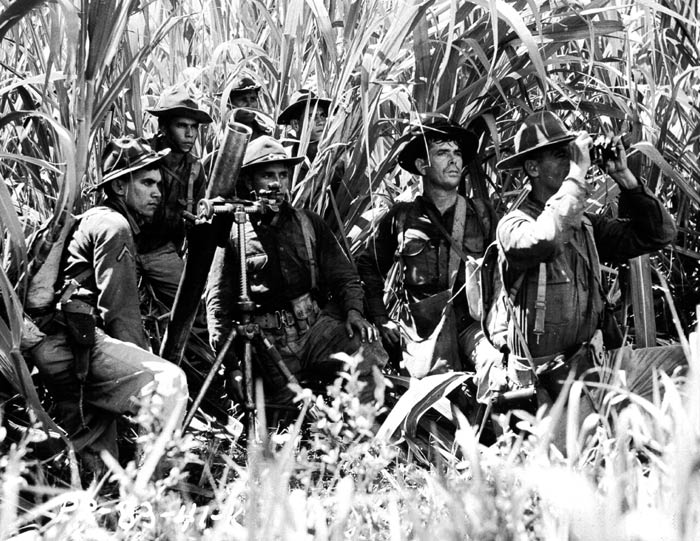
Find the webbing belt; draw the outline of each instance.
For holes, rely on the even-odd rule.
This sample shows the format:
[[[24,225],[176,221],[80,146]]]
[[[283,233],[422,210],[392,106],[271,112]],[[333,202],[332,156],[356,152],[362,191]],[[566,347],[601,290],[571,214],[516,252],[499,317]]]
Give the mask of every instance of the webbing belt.
[[[318,280],[318,267],[312,242],[313,226],[310,219],[306,213],[298,211],[297,214],[301,222],[303,236],[309,262],[311,277],[311,288],[312,290],[316,289]]]
[[[68,282],[64,288],[57,302],[57,306],[68,301],[73,294],[83,283],[87,278],[93,274],[93,270],[91,266],[77,275]]]

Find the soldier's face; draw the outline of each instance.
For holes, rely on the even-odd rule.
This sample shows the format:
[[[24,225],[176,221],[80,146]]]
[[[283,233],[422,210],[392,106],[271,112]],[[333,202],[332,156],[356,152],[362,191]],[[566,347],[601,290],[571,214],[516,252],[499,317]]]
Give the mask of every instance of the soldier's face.
[[[238,108],[243,107],[250,108],[259,109],[260,107],[259,99],[257,90],[250,90],[246,91],[237,93],[230,97],[229,101],[232,108]]]
[[[328,117],[325,109],[318,108],[315,111],[311,119],[311,124],[310,128],[311,130],[310,141],[316,141],[320,140],[326,125]]]
[[[311,107],[308,115],[309,121],[309,141],[314,142],[320,140],[326,125],[328,118],[327,112],[325,108],[315,108]],[[302,120],[303,116],[299,119],[290,121],[290,124],[300,137],[303,127]]]
[[[192,119],[184,117],[173,117],[168,124],[168,135],[174,147],[173,150],[179,152],[186,153],[192,150],[198,134],[199,123]]]
[[[252,190],[258,193],[278,189],[285,194],[289,191],[290,168],[282,163],[272,163],[261,165],[254,169],[251,176],[251,186]]]
[[[426,181],[437,187],[447,190],[451,190],[458,187],[462,177],[463,163],[462,150],[456,142],[452,141],[431,141],[428,146],[428,160],[418,159],[416,161],[417,168],[424,177],[424,182]]]
[[[553,194],[557,192],[569,172],[570,167],[571,155],[568,144],[564,144],[543,149],[530,159],[526,160],[525,165],[526,171],[534,183],[535,183],[544,190],[546,194]]]
[[[131,174],[131,178],[122,185],[123,194],[126,206],[134,214],[147,218],[153,217],[159,206],[161,199],[161,172],[157,169],[151,170],[139,170]]]

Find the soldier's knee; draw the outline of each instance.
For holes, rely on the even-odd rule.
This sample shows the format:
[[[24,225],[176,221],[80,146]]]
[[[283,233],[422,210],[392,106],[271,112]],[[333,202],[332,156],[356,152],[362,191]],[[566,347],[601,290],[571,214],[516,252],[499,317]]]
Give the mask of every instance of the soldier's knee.
[[[387,352],[378,339],[377,341],[364,343],[361,346],[359,354],[361,359],[358,365],[358,372],[361,374],[368,374],[372,373],[372,367],[376,366],[380,371],[384,368],[388,362],[389,356]]]
[[[165,362],[160,370],[154,374],[155,388],[156,393],[165,398],[178,399],[185,399],[188,395],[188,386],[186,377],[184,372],[181,368],[174,364],[169,362]]]

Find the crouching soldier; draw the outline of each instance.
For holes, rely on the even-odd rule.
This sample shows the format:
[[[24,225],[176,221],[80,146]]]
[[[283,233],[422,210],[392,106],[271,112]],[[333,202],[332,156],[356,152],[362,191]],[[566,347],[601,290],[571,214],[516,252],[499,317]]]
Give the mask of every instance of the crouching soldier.
[[[387,357],[377,338],[377,330],[363,317],[363,293],[358,275],[321,217],[310,211],[296,209],[289,202],[290,169],[303,158],[289,156],[278,141],[268,136],[262,136],[249,143],[245,154],[239,182],[250,197],[265,204],[262,212],[251,215],[246,227],[245,250],[251,301],[256,305],[253,320],[273,343],[291,372],[300,379],[307,375],[334,377],[343,367],[343,362],[330,358],[335,353],[362,354],[358,370],[364,386],[360,399],[370,401],[374,394],[373,367],[383,368]],[[233,227],[229,241],[217,250],[209,277],[206,296],[208,326],[213,347],[219,352],[240,314],[236,312],[240,275],[237,228]],[[289,405],[293,395],[280,371],[269,369],[264,375],[267,402]]]
[[[498,354],[482,335],[479,321],[472,318],[465,288],[465,260],[481,257],[495,235],[496,215],[488,201],[460,195],[459,189],[463,179],[464,165],[476,156],[477,140],[472,133],[441,115],[426,115],[420,122],[410,126],[405,135],[407,139],[398,156],[399,165],[407,171],[421,177],[424,193],[411,202],[396,204],[380,221],[377,230],[358,260],[358,268],[366,289],[369,317],[378,327],[387,347],[401,358],[411,375],[419,377],[449,369],[472,371],[486,357]],[[395,261],[399,261],[399,293],[407,302],[406,310],[402,310],[396,321],[390,318],[383,300],[385,279]]]
[[[123,414],[137,415],[145,406],[155,417],[154,426],[177,429],[182,420],[187,399],[187,386],[184,374],[178,367],[150,353],[142,326],[137,285],[135,237],[139,234],[141,224],[159,208],[161,198],[159,166],[167,151],[156,153],[143,140],[124,138],[110,141],[103,156],[103,176],[97,187],[105,191],[106,202],[80,215],[64,246],[59,281],[58,305],[52,319],[41,326],[47,336],[32,352],[35,363],[55,403],[59,421],[87,461],[93,465],[97,453],[103,449],[117,456],[116,417]],[[178,422],[167,424],[175,415]]]

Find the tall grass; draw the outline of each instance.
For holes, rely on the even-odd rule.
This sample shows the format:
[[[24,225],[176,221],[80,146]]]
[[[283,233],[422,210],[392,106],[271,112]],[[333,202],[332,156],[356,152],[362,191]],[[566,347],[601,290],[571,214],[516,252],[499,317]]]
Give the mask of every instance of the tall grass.
[[[101,538],[111,531],[120,539],[389,539],[427,539],[658,540],[690,541],[699,538],[700,482],[695,473],[698,456],[698,377],[692,372],[682,393],[668,380],[664,398],[653,402],[634,400],[607,423],[585,423],[589,430],[577,442],[577,452],[564,457],[556,448],[547,446],[548,418],[524,418],[532,435],[525,437],[507,433],[489,448],[477,443],[475,429],[463,421],[451,449],[442,449],[429,469],[407,459],[403,446],[372,436],[377,410],[361,405],[339,382],[330,390],[330,400],[318,403],[315,421],[302,440],[298,424],[287,433],[275,435],[249,444],[245,468],[224,453],[206,459],[190,436],[170,442],[165,451],[174,467],[168,478],[138,486],[138,471],[109,463],[119,488],[119,499],[96,498],[95,487],[86,491],[53,490],[25,483],[21,476],[35,466],[25,456],[25,441],[11,448],[0,462],[2,480],[1,539],[10,539],[24,526],[35,524],[36,537],[76,539]],[[207,488],[213,495],[205,502],[192,500],[178,484],[184,465],[202,461],[209,475],[202,475],[199,489]],[[16,513],[20,495],[30,492],[42,502],[22,515]],[[606,397],[612,402],[626,398],[613,388]],[[352,370],[347,376],[351,390],[357,379]],[[164,449],[147,448],[146,452],[162,453]]]
[[[504,204],[520,186],[520,179],[494,169],[523,115],[544,105],[557,111],[575,128],[629,132],[635,169],[670,207],[681,230],[677,245],[658,257],[678,305],[683,332],[694,328],[697,287],[700,128],[698,3],[679,0],[628,2],[617,0],[530,2],[426,0],[243,1],[193,0],[189,2],[60,0],[56,2],[14,2],[0,12],[0,187],[2,266],[0,273],[0,369],[47,425],[20,350],[27,282],[46,250],[40,242],[29,247],[26,238],[45,224],[47,243],[62,231],[66,213],[82,211],[94,202],[89,187],[97,181],[96,159],[108,137],[154,129],[154,120],[143,112],[167,85],[186,82],[218,122],[201,133],[200,147],[205,156],[217,150],[219,129],[226,121],[226,89],[237,72],[248,69],[263,81],[263,101],[275,117],[295,90],[306,87],[332,100],[331,116],[316,160],[305,178],[295,179],[295,202],[320,211],[328,207],[328,184],[339,162],[345,166],[344,186],[336,194],[343,227],[357,250],[388,205],[419,190],[416,180],[396,167],[394,142],[417,112],[440,111],[473,128],[480,136],[479,159],[469,168],[470,189]],[[444,440],[433,452],[440,457],[430,469],[417,466],[405,448],[370,437],[375,412],[361,411],[339,388],[305,444],[294,431],[275,447],[250,447],[247,467],[220,456],[212,460],[182,456],[177,459],[205,462],[212,501],[198,505],[172,490],[179,477],[148,487],[147,496],[133,491],[135,472],[115,469],[122,492],[122,518],[115,527],[121,537],[169,538],[444,539],[698,539],[698,374],[693,371],[682,393],[669,384],[663,402],[634,404],[610,423],[603,423],[571,443],[567,459],[546,446],[546,421],[528,419],[537,438],[505,437],[488,450],[477,445],[471,428],[463,424],[452,447]],[[95,520],[94,491],[48,491],[37,478],[38,464],[23,454],[30,442],[13,446],[3,440],[0,539],[9,538],[33,523],[45,537],[104,538],[106,525]],[[27,491],[34,494],[35,509],[23,514],[17,510]],[[100,503],[107,518],[118,504]],[[195,442],[185,439],[172,448],[189,449]]]

